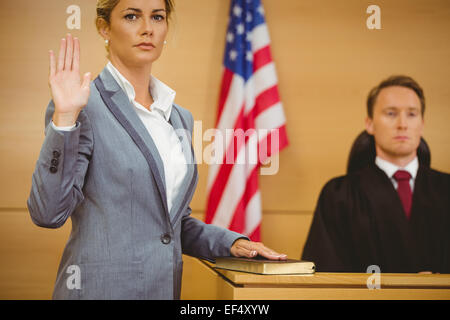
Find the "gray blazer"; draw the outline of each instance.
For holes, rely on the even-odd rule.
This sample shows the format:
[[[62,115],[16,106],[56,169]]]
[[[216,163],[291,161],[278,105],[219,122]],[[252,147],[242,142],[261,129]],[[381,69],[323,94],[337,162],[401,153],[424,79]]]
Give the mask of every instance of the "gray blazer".
[[[180,138],[188,166],[187,174],[178,197],[169,213],[167,207],[163,164],[152,138],[139,118],[126,95],[106,68],[92,84],[88,104],[81,112],[75,129],[66,133],[54,130],[50,122],[55,107],[51,100],[46,113],[46,135],[32,178],[32,187],[27,204],[33,222],[39,226],[49,228],[60,228],[70,216],[72,220],[72,230],[64,251],[58,271],[53,295],[53,299],[179,299],[181,289],[182,253],[211,260],[216,256],[227,256],[234,241],[244,236],[215,226],[208,225],[190,216],[190,204],[198,179],[191,141],[193,118],[190,112],[174,104],[169,120]]]

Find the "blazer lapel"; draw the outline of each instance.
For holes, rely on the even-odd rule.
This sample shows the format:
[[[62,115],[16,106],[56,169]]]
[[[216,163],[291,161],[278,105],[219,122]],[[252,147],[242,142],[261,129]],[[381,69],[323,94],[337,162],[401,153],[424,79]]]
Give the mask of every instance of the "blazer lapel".
[[[119,122],[124,128],[141,151],[147,161],[152,174],[154,178],[167,216],[168,214],[167,199],[165,185],[164,167],[158,151],[154,142],[144,125],[138,116],[126,95],[105,67],[101,73],[94,81],[95,84],[105,104]]]
[[[193,196],[198,178],[197,173],[197,168],[191,141],[191,132],[181,115],[175,104],[173,106],[170,118],[170,122],[179,138],[187,167],[187,173],[182,183],[177,197],[173,202],[172,208],[170,212],[172,226],[176,223],[183,210]]]

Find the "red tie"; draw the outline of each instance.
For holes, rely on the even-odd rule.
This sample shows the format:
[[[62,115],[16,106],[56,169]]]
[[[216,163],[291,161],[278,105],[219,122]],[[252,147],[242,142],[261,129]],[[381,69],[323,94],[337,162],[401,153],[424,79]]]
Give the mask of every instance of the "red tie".
[[[401,201],[407,218],[409,219],[411,210],[412,202],[412,193],[409,181],[412,175],[408,172],[403,170],[398,170],[393,176],[395,180],[396,180],[398,184],[397,191],[399,195]]]

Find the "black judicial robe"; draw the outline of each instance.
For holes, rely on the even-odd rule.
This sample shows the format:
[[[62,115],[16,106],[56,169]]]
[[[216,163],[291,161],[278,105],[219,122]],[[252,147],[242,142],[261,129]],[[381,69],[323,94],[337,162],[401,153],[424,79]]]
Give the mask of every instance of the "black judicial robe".
[[[440,273],[450,273],[450,175],[436,171],[427,167],[419,166],[415,182],[410,220],[406,218],[399,196],[388,176],[374,164],[356,172],[333,179],[324,186],[320,195],[302,257],[303,260],[315,261],[317,272],[360,272],[365,273],[369,265],[378,265],[382,273],[413,273],[423,271],[430,271]]]

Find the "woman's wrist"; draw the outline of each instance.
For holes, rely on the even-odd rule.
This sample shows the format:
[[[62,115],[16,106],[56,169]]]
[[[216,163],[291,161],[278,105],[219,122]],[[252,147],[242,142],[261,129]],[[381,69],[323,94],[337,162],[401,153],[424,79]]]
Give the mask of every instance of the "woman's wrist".
[[[55,112],[53,115],[52,120],[55,126],[60,127],[70,127],[75,125],[78,117],[78,113],[61,113]]]

